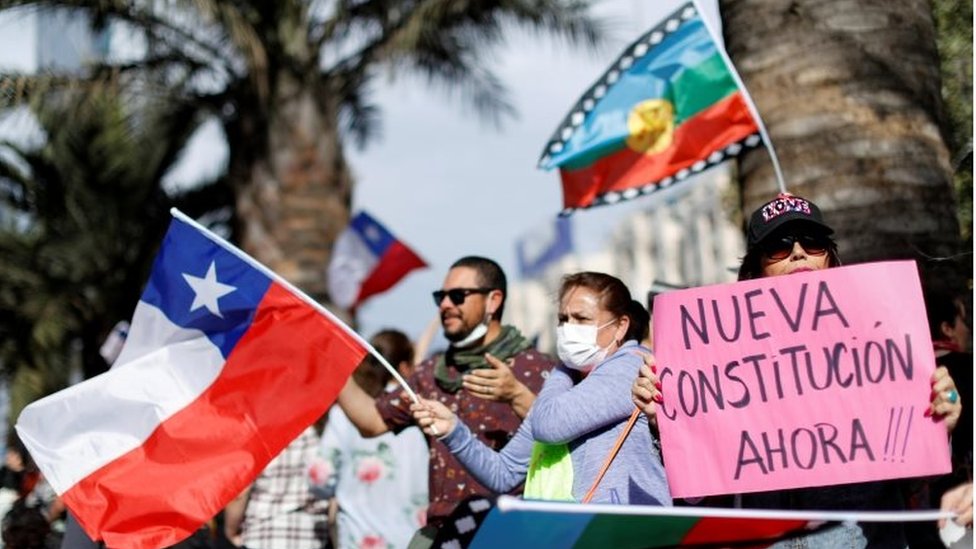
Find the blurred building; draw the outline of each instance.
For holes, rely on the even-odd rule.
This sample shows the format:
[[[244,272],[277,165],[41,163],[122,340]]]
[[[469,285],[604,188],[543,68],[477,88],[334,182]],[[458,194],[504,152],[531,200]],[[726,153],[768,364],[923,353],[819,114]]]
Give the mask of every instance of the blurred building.
[[[539,349],[553,352],[557,308],[556,297],[561,276],[580,270],[603,271],[618,277],[629,287],[634,298],[645,303],[651,290],[662,291],[676,287],[689,287],[734,281],[739,261],[745,251],[738,194],[727,169],[718,167],[684,183],[682,187],[660,192],[643,199],[647,205],[622,217],[599,250],[586,252],[575,251],[549,264],[542,273],[534,277],[510,282],[510,295],[506,310],[507,321],[517,326],[529,337],[537,337]]]

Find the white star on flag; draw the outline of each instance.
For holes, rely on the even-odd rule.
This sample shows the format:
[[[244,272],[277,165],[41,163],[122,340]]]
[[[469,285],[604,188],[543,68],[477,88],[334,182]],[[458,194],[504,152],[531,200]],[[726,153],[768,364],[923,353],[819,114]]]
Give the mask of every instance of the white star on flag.
[[[373,224],[369,224],[365,226],[364,234],[369,241],[374,243],[379,241],[382,236],[380,230]]]
[[[183,273],[184,278],[196,295],[190,308],[190,313],[202,307],[206,307],[208,311],[217,316],[223,318],[218,305],[218,299],[236,290],[234,286],[223,284],[217,281],[215,262],[212,261],[204,278],[202,278]]]

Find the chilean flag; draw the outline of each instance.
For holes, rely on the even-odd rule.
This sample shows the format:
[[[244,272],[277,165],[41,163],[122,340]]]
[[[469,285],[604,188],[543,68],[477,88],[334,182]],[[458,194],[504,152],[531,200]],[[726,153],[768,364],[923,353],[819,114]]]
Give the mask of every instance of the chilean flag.
[[[367,298],[387,290],[412,270],[428,266],[425,262],[412,250],[393,236],[386,228],[365,212],[361,212],[352,218],[348,227],[337,238],[328,272],[328,285],[330,296],[335,304],[346,309],[354,309]]]
[[[154,264],[150,279],[135,310],[125,347],[108,372],[33,403],[19,416],[16,429],[38,466],[89,535],[113,548],[153,548],[171,545],[189,536],[252,482],[270,460],[329,408],[347,379],[368,351],[362,339],[328,312],[265,267],[176,211]]]

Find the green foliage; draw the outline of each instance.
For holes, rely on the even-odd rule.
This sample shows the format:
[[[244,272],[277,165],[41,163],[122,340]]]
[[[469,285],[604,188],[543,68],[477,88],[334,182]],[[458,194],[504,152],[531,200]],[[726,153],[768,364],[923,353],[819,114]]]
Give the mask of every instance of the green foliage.
[[[0,210],[0,252],[21,254],[0,268],[0,359],[9,367],[45,363],[36,347],[64,354],[72,337],[81,337],[85,365],[92,363],[92,350],[116,320],[128,317],[139,293],[152,247],[158,242],[168,201],[157,184],[192,127],[206,115],[221,121],[230,153],[227,180],[181,197],[183,212],[195,217],[233,201],[248,186],[274,184],[276,155],[269,144],[288,149],[289,138],[272,139],[273,121],[323,121],[308,127],[338,130],[341,139],[363,144],[377,133],[378,110],[371,100],[371,84],[379,75],[417,74],[464,100],[490,121],[512,113],[504,87],[485,61],[493,47],[505,44],[505,32],[514,27],[565,38],[568,43],[597,44],[601,35],[601,25],[588,15],[590,0],[337,0],[333,2],[221,0],[96,2],[36,0],[0,0],[0,9],[71,10],[73,17],[87,17],[96,28],[110,28],[145,46],[142,56],[104,59],[72,71],[35,74],[0,73],[0,109],[43,101],[53,114],[41,116],[49,141],[41,151],[16,151],[27,170],[0,161],[0,194],[12,214]],[[336,170],[342,169],[341,142],[326,160]],[[294,107],[293,98],[305,94],[317,104],[302,103],[300,113],[282,111]],[[329,193],[329,173],[307,183]],[[236,209],[229,207],[231,228],[256,219],[239,219]],[[27,299],[33,291],[45,297]]]
[[[39,148],[26,150],[12,143],[0,143],[0,190],[0,254],[6,259],[0,263],[0,363],[13,378],[13,399],[18,406],[65,385],[68,367],[79,348],[86,374],[93,374],[106,368],[96,350],[114,323],[130,317],[159,241],[169,221],[168,207],[177,202],[162,191],[161,179],[198,123],[169,105],[141,102],[138,110],[124,106],[134,104],[114,94],[102,94],[79,112],[74,95],[52,94],[38,100],[35,115],[46,136],[46,143]]]
[[[973,250],[972,182],[973,90],[973,11],[972,0],[932,0],[933,13],[938,33],[937,40],[941,59],[942,95],[947,114],[947,125],[955,171],[955,181],[959,205],[959,219],[966,250]],[[971,263],[971,255],[965,263]]]

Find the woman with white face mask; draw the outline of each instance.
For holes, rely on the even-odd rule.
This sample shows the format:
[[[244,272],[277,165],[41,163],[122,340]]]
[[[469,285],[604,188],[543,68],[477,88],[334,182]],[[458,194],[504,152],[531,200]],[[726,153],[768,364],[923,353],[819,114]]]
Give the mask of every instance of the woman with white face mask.
[[[535,441],[551,445],[568,445],[573,470],[572,495],[578,502],[591,490],[598,475],[604,475],[591,494],[593,503],[671,505],[671,498],[657,448],[643,413],[632,426],[628,421],[634,410],[630,397],[630,387],[643,361],[639,343],[647,335],[649,318],[643,306],[632,299],[626,287],[619,279],[603,273],[584,272],[565,276],[560,289],[557,335],[557,350],[562,364],[552,371],[537,399],[528,418]],[[607,459],[619,438],[622,442],[617,453],[607,467]]]
[[[526,480],[525,498],[628,504],[671,505],[671,500],[659,453],[643,413],[629,421],[635,408],[630,399],[630,386],[643,360],[638,342],[647,336],[649,316],[641,304],[631,299],[629,291],[619,279],[602,273],[584,272],[566,276],[560,288],[557,347],[562,364],[553,370],[519,430],[501,452],[495,452],[477,441],[466,426],[438,401],[423,401],[412,408],[416,422],[429,434],[446,433],[441,439],[481,483],[497,493],[510,491]]]

